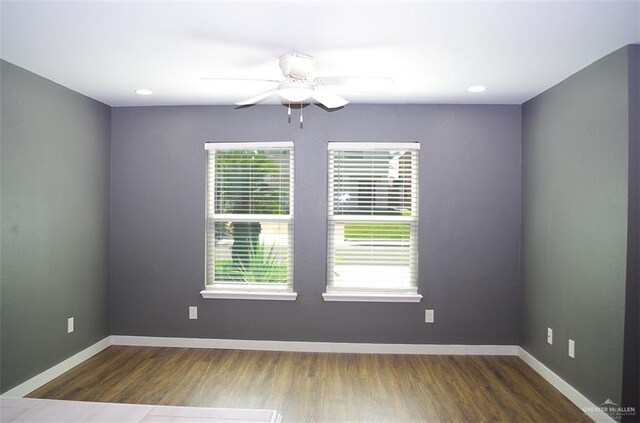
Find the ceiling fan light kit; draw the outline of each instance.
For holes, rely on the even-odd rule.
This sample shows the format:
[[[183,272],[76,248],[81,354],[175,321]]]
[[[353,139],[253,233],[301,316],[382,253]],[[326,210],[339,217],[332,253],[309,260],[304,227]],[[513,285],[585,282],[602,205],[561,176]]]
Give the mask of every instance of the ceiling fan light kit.
[[[286,82],[279,85],[277,91],[280,96],[285,100],[289,102],[297,103],[302,102],[309,99],[313,95],[314,91],[314,86],[306,82],[295,80],[291,82]]]

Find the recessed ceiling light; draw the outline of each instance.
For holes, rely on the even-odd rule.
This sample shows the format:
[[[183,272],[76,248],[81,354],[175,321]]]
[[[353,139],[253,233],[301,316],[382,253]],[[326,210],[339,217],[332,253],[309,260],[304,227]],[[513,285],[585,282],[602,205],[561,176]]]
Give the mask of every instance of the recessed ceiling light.
[[[487,88],[485,86],[479,85],[473,85],[475,86],[470,86],[468,89],[469,92],[474,93],[480,93],[486,91]]]
[[[146,96],[153,95],[153,91],[152,91],[148,89],[137,89],[135,92],[136,94]]]

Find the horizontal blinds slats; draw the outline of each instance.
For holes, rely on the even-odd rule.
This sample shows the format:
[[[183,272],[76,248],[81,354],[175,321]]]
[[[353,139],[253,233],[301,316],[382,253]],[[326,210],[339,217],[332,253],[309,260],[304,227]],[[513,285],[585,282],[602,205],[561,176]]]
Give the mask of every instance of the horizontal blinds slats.
[[[283,215],[275,214],[271,215],[265,214],[213,214],[211,218],[218,220],[245,221],[286,221],[294,219],[292,215]]]
[[[387,221],[400,222],[408,222],[417,220],[417,216],[399,216],[377,215],[364,215],[354,214],[352,215],[330,215],[328,220],[335,221],[339,221],[346,222],[350,221],[363,222],[383,222]]]
[[[292,143],[216,143],[212,148],[208,147],[207,196],[207,284],[220,287],[243,287],[250,286],[257,290],[282,286],[291,291],[293,276],[293,177],[294,172]]]
[[[209,185],[214,188],[209,199],[209,212],[217,215],[222,214],[251,214],[288,215],[292,214],[293,194],[291,187],[293,183],[293,156],[291,148],[267,148],[259,150],[244,147],[249,144],[242,144],[243,149],[235,150],[210,150],[209,155],[209,174]]]
[[[418,237],[418,149],[416,143],[337,143],[329,150],[329,213],[328,236],[328,291],[417,292]]]
[[[382,215],[417,216],[417,208],[418,180],[417,176],[418,162],[418,149],[394,150],[398,145],[385,144],[374,150],[359,150],[337,149],[329,151],[329,215]],[[399,145],[416,147],[411,142]],[[358,143],[348,143],[353,149]]]

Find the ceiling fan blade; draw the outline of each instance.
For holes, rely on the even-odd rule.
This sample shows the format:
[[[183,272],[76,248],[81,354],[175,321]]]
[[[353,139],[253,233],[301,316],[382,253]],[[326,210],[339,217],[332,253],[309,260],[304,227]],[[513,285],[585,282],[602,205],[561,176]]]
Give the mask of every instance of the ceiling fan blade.
[[[335,108],[341,107],[349,103],[348,101],[340,96],[320,86],[316,86],[311,97],[321,104],[330,109]]]
[[[199,81],[206,82],[260,82],[277,83],[282,81],[268,79],[264,79],[242,78],[228,78],[208,77],[201,77]]]
[[[390,91],[393,85],[393,79],[388,77],[352,77],[339,76],[335,77],[318,77],[314,79],[314,83],[323,86],[334,86],[338,87],[342,90],[357,91],[362,91],[367,92],[371,91],[378,92]]]
[[[243,106],[252,105],[260,102],[277,93],[277,88],[275,88],[259,94],[248,99],[238,102],[234,104],[238,106]]]

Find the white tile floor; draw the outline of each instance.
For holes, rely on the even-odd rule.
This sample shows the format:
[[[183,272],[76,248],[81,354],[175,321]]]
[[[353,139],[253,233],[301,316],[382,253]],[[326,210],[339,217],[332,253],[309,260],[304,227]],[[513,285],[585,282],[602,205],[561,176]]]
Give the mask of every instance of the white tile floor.
[[[221,423],[225,422],[242,423],[280,423],[282,418],[276,410],[260,410],[162,406],[104,403],[0,397],[0,422],[27,422],[40,423],[49,422],[70,423],[83,422],[125,423]]]

